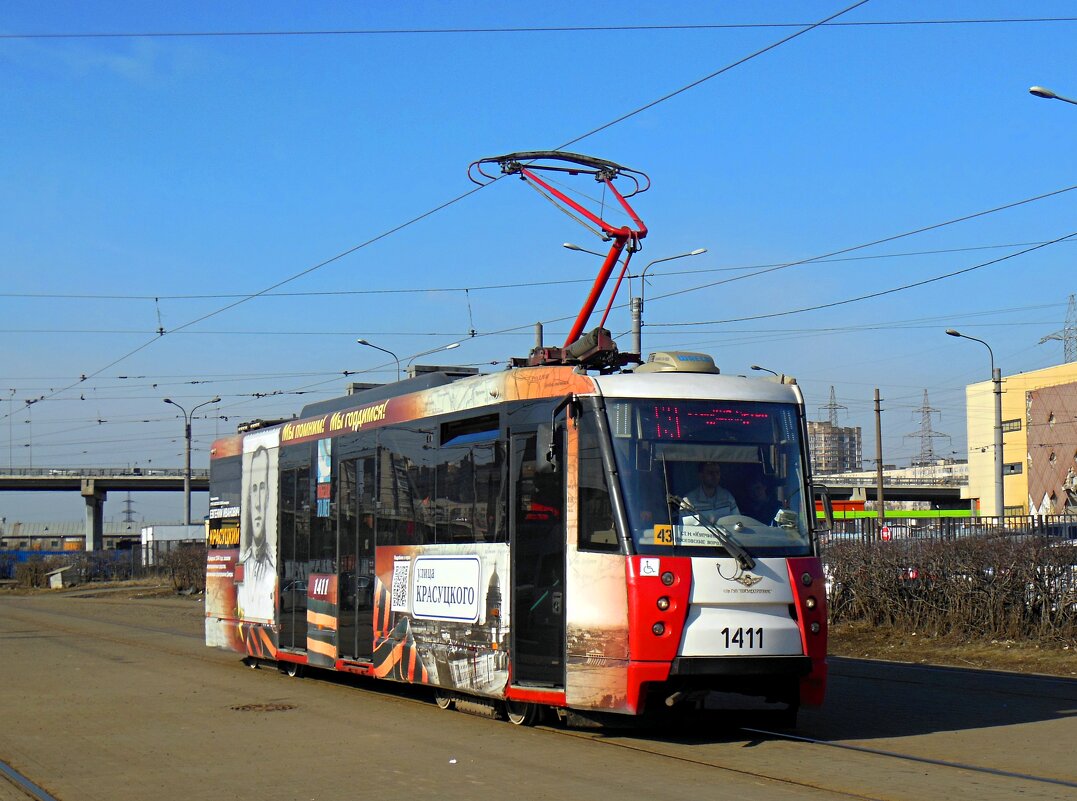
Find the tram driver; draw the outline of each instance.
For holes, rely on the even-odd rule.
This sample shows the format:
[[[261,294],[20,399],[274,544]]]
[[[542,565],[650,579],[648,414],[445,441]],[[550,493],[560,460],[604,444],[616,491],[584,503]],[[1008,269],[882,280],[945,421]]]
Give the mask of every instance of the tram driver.
[[[724,516],[741,514],[738,505],[732,493],[721,485],[721,466],[715,462],[701,462],[698,467],[698,487],[686,494],[685,499],[690,505],[682,510],[682,519],[689,517],[698,518],[701,522],[714,523]]]

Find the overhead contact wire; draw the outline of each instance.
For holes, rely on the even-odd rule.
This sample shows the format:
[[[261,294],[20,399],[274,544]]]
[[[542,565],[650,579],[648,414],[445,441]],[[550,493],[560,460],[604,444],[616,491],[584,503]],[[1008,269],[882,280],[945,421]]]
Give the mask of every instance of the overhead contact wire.
[[[171,332],[178,332],[222,313],[298,279],[406,228],[476,193],[480,190],[500,180],[500,176],[488,183],[469,190],[435,207],[334,256],[259,291],[174,328]],[[683,87],[593,130],[572,139],[555,149],[560,150],[654,107],[796,38],[867,3],[869,0],[860,0],[852,5],[743,58]],[[157,338],[151,339],[101,368],[83,375],[80,380],[38,399],[45,400],[73,388],[88,379],[96,376],[149,346],[166,333],[162,330]],[[0,421],[11,415],[10,410],[7,415],[0,416]]]

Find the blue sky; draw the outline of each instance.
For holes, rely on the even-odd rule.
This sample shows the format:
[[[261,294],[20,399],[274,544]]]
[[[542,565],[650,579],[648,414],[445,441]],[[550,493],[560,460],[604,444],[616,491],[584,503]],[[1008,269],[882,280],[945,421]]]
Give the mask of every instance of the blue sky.
[[[166,395],[189,407],[220,394],[223,401],[195,424],[195,466],[206,466],[208,444],[243,419],[289,415],[306,402],[342,393],[345,371],[365,371],[351,380],[389,380],[393,361],[354,342],[359,336],[408,358],[462,340],[443,360],[501,370],[508,357],[527,354],[535,320],[547,321],[548,340],[560,343],[585,295],[599,259],[561,248],[565,240],[598,249],[602,244],[515,181],[500,181],[421,221],[290,282],[277,292],[312,294],[260,297],[177,331],[193,321],[354,248],[470,190],[466,166],[477,158],[517,150],[552,149],[780,40],[794,28],[758,27],[663,30],[181,37],[0,39],[0,244],[6,281],[0,300],[0,459],[15,466],[182,465],[182,424]],[[707,254],[658,265],[649,272],[643,348],[706,350],[730,374],[758,364],[799,377],[815,420],[834,386],[841,424],[864,426],[866,456],[874,454],[872,390],[882,390],[885,461],[905,464],[919,454],[920,404],[929,391],[939,455],[966,454],[964,386],[989,376],[983,347],[943,336],[949,326],[990,342],[1005,375],[1061,363],[1062,343],[1038,341],[1063,326],[1077,244],[1064,242],[919,287],[817,311],[793,312],[936,278],[1077,232],[1077,190],[819,262],[720,284],[755,267],[808,259],[1077,185],[1077,107],[1028,95],[1034,83],[1077,97],[1077,22],[834,26],[817,29],[571,146],[649,173],[654,187],[635,201],[651,232],[632,266],[705,246]],[[193,3],[189,4],[8,2],[0,26],[1,34],[302,31],[814,22],[849,4],[545,3],[541,8],[501,3]],[[874,0],[840,18],[845,22],[1077,17],[1071,2],[909,4]],[[78,498],[10,494],[0,497],[0,513],[9,520],[75,518],[82,513]],[[135,514],[150,519],[181,517],[180,496],[136,498]],[[626,307],[609,318],[615,335],[630,327]],[[118,494],[106,505],[106,517],[121,516]]]

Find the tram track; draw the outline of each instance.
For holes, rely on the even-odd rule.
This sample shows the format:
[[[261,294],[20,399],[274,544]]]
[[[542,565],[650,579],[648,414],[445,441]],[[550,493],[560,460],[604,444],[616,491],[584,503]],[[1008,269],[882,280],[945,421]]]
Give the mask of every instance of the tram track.
[[[884,794],[875,795],[829,784],[792,778],[765,771],[748,769],[721,762],[715,758],[674,753],[661,747],[662,739],[644,740],[645,734],[637,735],[606,729],[602,730],[572,729],[553,724],[541,724],[533,728],[550,736],[582,739],[599,746],[611,747],[754,779],[861,801],[894,801],[908,796]],[[760,737],[791,743],[830,748],[877,757],[893,762],[906,762],[1052,787],[1077,789],[1077,782],[967,763],[958,762],[839,742],[746,726],[730,726],[729,733],[746,732],[754,739]],[[392,693],[393,700],[426,706],[429,702],[422,698]],[[489,715],[457,709],[458,713],[489,719]],[[382,687],[358,689],[381,694]],[[1015,786],[1012,791],[1015,796],[1023,791]]]
[[[747,727],[741,727],[743,731],[794,742],[803,743],[919,763],[1008,778],[1054,785],[1077,789],[1077,782],[981,766],[902,753],[886,750],[801,736],[788,733],[764,730]]]
[[[599,745],[618,748],[729,773],[740,776],[828,794],[838,797],[871,801],[894,801],[908,795],[877,794],[841,787],[834,784],[797,779],[761,770],[756,770],[723,763],[714,759],[674,753],[648,742],[602,733],[564,729],[542,725],[541,729],[552,734],[585,739]],[[1077,789],[1077,783],[1052,777],[1033,775],[977,765],[930,758],[845,743],[840,743],[750,727],[738,727],[737,730],[750,734],[793,743],[830,748],[877,757],[892,761],[901,761],[996,777],[1050,787]],[[1013,796],[1024,794],[1025,790],[1016,785],[1012,789]]]
[[[16,770],[6,762],[0,760],[0,776],[8,786],[14,788],[21,798],[33,799],[33,801],[59,801],[57,799],[26,776]]]
[[[543,730],[554,734],[580,738],[605,746],[614,747],[668,759],[683,763],[730,773],[747,778],[772,782],[790,787],[828,793],[846,798],[855,799],[862,801],[888,801],[887,798],[824,786],[819,784],[772,775],[759,771],[755,771],[716,763],[712,760],[671,754],[662,750],[650,748],[637,744],[618,740],[604,739],[602,735],[543,726]]]

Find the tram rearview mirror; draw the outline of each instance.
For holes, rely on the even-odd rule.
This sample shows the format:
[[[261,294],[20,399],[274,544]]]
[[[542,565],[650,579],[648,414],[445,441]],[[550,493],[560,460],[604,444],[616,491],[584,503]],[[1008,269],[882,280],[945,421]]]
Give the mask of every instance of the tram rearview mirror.
[[[538,424],[537,431],[536,473],[549,473],[556,472],[559,468],[560,453],[557,444],[555,424],[549,423]]]
[[[822,485],[813,485],[813,496],[818,502],[823,513],[823,520],[819,521],[817,513],[815,516],[815,532],[820,533],[832,530],[834,525],[833,504],[827,487]]]

